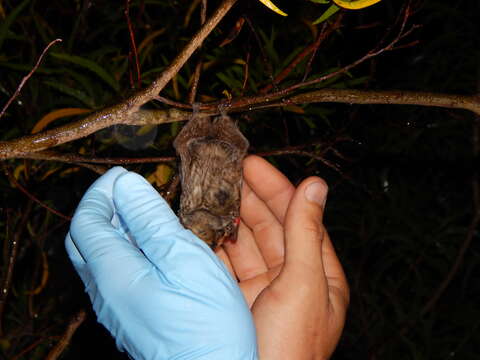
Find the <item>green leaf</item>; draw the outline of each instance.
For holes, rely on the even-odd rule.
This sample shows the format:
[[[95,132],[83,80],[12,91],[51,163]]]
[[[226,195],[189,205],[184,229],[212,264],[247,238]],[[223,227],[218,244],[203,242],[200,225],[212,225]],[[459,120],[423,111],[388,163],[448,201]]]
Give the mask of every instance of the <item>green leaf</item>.
[[[11,69],[16,71],[27,72],[31,71],[33,67],[32,65],[18,64],[16,64],[12,62],[0,62],[0,67],[3,67]],[[36,69],[35,74],[49,74],[47,75],[53,74],[61,72],[60,71],[47,68],[40,66],[40,67]]]
[[[69,87],[58,82],[50,81],[44,81],[45,84],[57,90],[78,100],[92,109],[95,107],[95,101],[91,98],[84,92],[80,90]]]
[[[119,91],[119,85],[116,79],[111,75],[104,69],[99,65],[93,61],[82,57],[69,55],[60,53],[51,53],[52,56],[58,59],[70,62],[72,63],[88,69],[96,74],[109,85],[117,92]]]
[[[11,25],[15,20],[16,18],[29,2],[31,0],[25,0],[12,11],[0,25],[0,49],[2,48],[4,40],[5,40],[8,30]]]
[[[333,4],[318,18],[318,19],[313,22],[314,25],[318,24],[326,20],[340,10],[340,9],[337,5]]]

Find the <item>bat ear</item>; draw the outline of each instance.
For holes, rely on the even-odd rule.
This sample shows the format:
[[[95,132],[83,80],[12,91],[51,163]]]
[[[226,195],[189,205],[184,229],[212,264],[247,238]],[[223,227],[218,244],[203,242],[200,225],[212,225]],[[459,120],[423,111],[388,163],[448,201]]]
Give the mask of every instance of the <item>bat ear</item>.
[[[180,153],[182,148],[186,145],[187,142],[193,138],[205,137],[211,135],[211,121],[210,117],[200,116],[194,114],[190,120],[186,123],[177,136],[173,143],[174,148],[175,147],[176,151]]]
[[[241,153],[245,154],[249,146],[249,142],[240,131],[234,121],[230,117],[223,113],[221,116],[215,118],[212,123],[215,133],[215,137],[228,143],[233,144],[234,147],[238,149]]]

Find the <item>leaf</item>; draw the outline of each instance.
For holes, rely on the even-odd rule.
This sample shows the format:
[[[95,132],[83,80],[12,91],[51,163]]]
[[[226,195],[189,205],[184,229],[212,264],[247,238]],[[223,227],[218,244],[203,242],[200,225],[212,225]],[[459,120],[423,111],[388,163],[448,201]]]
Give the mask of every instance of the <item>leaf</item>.
[[[169,165],[163,164],[159,164],[156,169],[155,172],[150,175],[147,179],[150,183],[155,183],[156,187],[160,187],[166,184],[169,180],[173,172],[173,170]]]
[[[276,13],[283,16],[288,16],[288,14],[279,9],[272,1],[268,0],[259,0],[261,3]]]
[[[46,127],[50,123],[57,119],[64,117],[82,114],[92,112],[92,109],[76,108],[63,108],[65,109],[60,109],[52,111],[41,118],[35,125],[31,131],[32,134],[40,131]]]
[[[119,91],[119,85],[116,79],[105,70],[102,67],[92,60],[77,56],[70,55],[61,53],[51,53],[52,56],[58,59],[66,61],[78,65],[87,69],[95,73],[96,74],[109,85],[117,92]]]
[[[0,24],[0,49],[2,48],[4,40],[5,40],[8,30],[11,25],[15,20],[20,13],[26,6],[30,1],[31,0],[25,0],[13,10],[5,20],[1,23]]]
[[[334,3],[340,7],[351,10],[359,10],[364,8],[369,7],[381,1],[382,0],[333,0]]]
[[[84,92],[80,90],[73,88],[70,87],[57,82],[49,81],[44,81],[44,83],[53,88],[80,101],[90,108],[91,108],[95,107],[95,103],[93,99]]]
[[[138,51],[139,55],[145,47],[149,44],[157,37],[162,34],[166,31],[166,28],[162,28],[160,29],[149,33],[149,35],[144,38],[138,47],[137,53]]]
[[[221,42],[219,46],[222,47],[232,42],[238,36],[241,31],[243,27],[245,22],[245,18],[244,17],[240,17],[236,22],[234,26],[231,30],[227,37]]]
[[[341,8],[334,4],[332,4],[318,19],[313,22],[314,25],[318,24],[326,20],[332,16],[341,9]]]
[[[11,69],[16,71],[27,72],[31,71],[34,65],[17,64],[10,62],[0,62],[0,67],[10,68]],[[57,73],[60,71],[47,68],[41,66],[36,69],[35,73],[38,74],[46,74],[48,75]]]

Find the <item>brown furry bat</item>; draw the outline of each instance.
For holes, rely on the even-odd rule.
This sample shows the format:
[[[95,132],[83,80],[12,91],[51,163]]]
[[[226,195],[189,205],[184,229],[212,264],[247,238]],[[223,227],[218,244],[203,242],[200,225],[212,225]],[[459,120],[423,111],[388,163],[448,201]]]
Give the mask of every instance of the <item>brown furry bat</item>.
[[[217,248],[227,239],[235,239],[239,218],[240,196],[242,181],[242,161],[245,156],[249,145],[248,140],[244,137],[235,124],[228,116],[223,115],[213,119],[194,115],[190,121],[185,125],[175,140],[174,145],[181,161],[180,171],[182,190],[179,215],[182,224],[203,240],[213,249]]]

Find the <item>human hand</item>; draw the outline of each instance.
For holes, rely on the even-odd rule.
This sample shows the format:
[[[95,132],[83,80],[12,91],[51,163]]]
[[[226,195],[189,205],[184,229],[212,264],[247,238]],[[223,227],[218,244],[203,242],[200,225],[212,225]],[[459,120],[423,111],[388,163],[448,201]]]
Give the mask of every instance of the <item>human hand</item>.
[[[77,271],[85,284],[98,319],[113,335],[120,350],[126,350],[134,359],[206,359],[210,360],[241,359],[257,359],[255,330],[251,314],[237,283],[207,245],[182,226],[168,205],[143,177],[119,167],[110,170],[96,181],[87,191],[76,210],[66,242],[67,251]]]
[[[242,190],[241,219],[237,243],[224,243],[224,249],[217,253],[239,280],[241,288],[254,316],[260,358],[264,360],[275,359],[326,359],[332,354],[338,342],[344,325],[349,299],[348,283],[327,232],[322,223],[327,187],[323,180],[317,177],[306,178],[296,189],[285,176],[263,159],[250,155],[244,161],[244,185]]]

